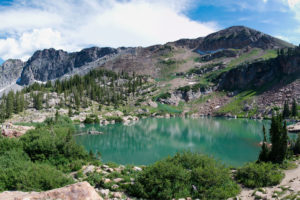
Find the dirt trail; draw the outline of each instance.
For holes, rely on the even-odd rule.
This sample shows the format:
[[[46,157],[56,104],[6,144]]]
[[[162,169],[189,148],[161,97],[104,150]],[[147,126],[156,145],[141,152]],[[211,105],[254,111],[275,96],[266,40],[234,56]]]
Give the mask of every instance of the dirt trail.
[[[239,199],[244,200],[265,199],[269,200],[284,199],[300,199],[300,161],[297,161],[296,163],[298,167],[294,169],[284,171],[285,175],[285,177],[279,185],[272,187],[266,187],[261,189],[263,190],[255,192],[255,190],[247,189],[243,189],[239,196],[238,195]],[[290,195],[294,196],[292,197],[294,198],[285,198]]]

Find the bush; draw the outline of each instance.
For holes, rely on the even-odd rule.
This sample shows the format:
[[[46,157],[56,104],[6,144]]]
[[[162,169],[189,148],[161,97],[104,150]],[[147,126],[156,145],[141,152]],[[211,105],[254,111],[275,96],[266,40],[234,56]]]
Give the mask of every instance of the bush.
[[[122,123],[123,121],[124,120],[120,117],[116,116],[108,116],[110,117],[106,117],[106,120],[110,122],[113,121],[115,121],[115,123]]]
[[[67,178],[62,172],[49,165],[45,164],[33,163],[31,162],[29,157],[23,152],[19,151],[10,151],[0,156],[0,191],[9,190],[36,191],[54,189],[52,188],[62,187],[73,182],[72,178]]]
[[[84,164],[96,161],[82,147],[76,144],[73,138],[74,128],[71,120],[67,117],[58,116],[55,119],[51,118],[47,119],[44,123],[38,125],[35,130],[31,130],[18,139],[0,137],[0,191],[7,190],[16,190],[29,191],[33,190],[38,191],[43,190],[47,190],[63,186],[74,182],[73,180],[67,177],[63,172],[69,172],[81,169]]]
[[[245,186],[251,188],[256,188],[261,187],[272,186],[276,185],[280,183],[284,176],[284,175],[277,165],[270,163],[266,163],[263,162],[259,163],[250,163],[241,168],[237,170],[236,179],[239,182]]]
[[[187,153],[176,154],[175,156],[159,161],[152,165],[146,168],[137,176],[136,183],[127,188],[128,193],[139,198],[154,199],[170,199],[175,198],[190,197],[204,199],[226,199],[239,193],[239,186],[231,179],[229,169],[223,166],[223,165],[209,157],[194,153],[186,152]]]
[[[84,121],[85,124],[95,124],[93,123],[98,124],[100,123],[100,121],[97,115],[90,115],[89,117],[88,115]]]

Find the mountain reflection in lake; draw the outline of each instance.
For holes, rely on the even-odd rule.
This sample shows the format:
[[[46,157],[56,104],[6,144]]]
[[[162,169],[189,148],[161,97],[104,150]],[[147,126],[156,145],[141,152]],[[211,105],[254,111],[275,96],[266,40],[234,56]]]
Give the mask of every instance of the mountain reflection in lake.
[[[235,166],[240,166],[247,162],[256,160],[260,149],[258,144],[262,139],[262,129],[263,123],[268,130],[270,122],[257,120],[243,119],[209,118],[192,119],[190,118],[177,118],[165,119],[150,118],[143,119],[130,126],[118,124],[104,126],[96,125],[87,125],[84,127],[77,127],[79,133],[86,132],[90,130],[102,132],[105,134],[97,135],[79,135],[75,136],[76,141],[85,147],[88,151],[91,150],[95,153],[100,152],[104,162],[112,161],[121,164],[125,164],[146,165],[168,156],[184,150],[190,150],[194,152],[198,152],[212,156],[228,165]]]

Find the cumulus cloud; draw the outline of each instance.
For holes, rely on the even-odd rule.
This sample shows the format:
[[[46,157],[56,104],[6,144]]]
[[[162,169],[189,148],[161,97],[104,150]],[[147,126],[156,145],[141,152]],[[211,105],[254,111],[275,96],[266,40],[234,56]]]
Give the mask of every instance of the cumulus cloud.
[[[217,30],[219,26],[214,22],[204,22],[194,21],[185,16],[184,12],[189,9],[192,0],[180,0],[176,1],[168,0],[78,0],[66,0],[60,1],[46,0],[42,1],[38,0],[24,0],[22,1],[15,1],[10,7],[0,7],[0,19],[6,19],[1,21],[0,26],[0,57],[4,59],[13,58],[19,58],[26,60],[35,50],[52,47],[69,51],[76,51],[89,46],[110,46],[114,47],[125,46],[147,46],[155,44],[162,43],[183,38],[194,38],[206,35]]]

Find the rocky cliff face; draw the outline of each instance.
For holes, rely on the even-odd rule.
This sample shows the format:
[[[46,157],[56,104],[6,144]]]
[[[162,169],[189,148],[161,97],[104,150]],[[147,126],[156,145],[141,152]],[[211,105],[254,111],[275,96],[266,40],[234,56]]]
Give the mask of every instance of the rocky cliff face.
[[[218,84],[218,90],[239,90],[248,89],[252,87],[257,89],[262,86],[266,85],[270,83],[276,79],[280,79],[290,75],[291,77],[300,76],[300,56],[292,56],[288,59],[280,57],[266,61],[260,61],[249,64],[245,64],[239,67],[233,69],[223,74],[219,77]]]
[[[93,47],[91,48],[85,49],[79,52],[73,53],[68,53],[62,50],[48,49],[43,50],[35,52],[33,56],[27,61],[21,75],[20,84],[23,85],[27,85],[33,83],[35,80],[44,82],[49,80],[53,80],[73,71],[76,68],[82,67],[88,63],[95,61],[108,55],[111,55],[117,53],[117,49],[107,48],[103,48]]]
[[[24,63],[20,60],[11,59],[4,62],[2,66],[0,66],[0,89],[11,84],[16,82],[20,76],[23,68],[24,67]]]

